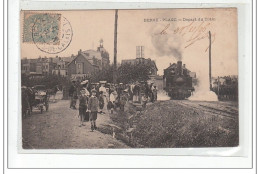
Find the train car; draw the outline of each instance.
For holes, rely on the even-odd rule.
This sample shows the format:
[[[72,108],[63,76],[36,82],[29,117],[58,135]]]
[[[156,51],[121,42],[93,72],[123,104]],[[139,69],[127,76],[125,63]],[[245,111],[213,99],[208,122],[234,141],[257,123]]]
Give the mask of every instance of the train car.
[[[182,100],[191,96],[191,95],[194,90],[193,84],[192,82],[192,78],[190,75],[190,71],[185,67],[185,63],[184,65],[182,65],[182,61],[178,61],[176,65],[176,63],[172,64],[166,69],[164,69],[164,74],[163,78],[164,82],[164,88],[168,95],[169,97],[170,95],[171,99]]]

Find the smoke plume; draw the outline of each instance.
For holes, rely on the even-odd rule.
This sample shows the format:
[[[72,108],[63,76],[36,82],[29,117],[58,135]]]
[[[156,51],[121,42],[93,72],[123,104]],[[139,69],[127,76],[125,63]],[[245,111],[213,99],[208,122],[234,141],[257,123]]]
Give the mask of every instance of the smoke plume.
[[[188,98],[190,99],[188,100],[201,101],[218,101],[218,98],[216,94],[212,91],[210,91],[209,81],[208,74],[208,69],[206,68],[204,68],[204,70],[198,72],[197,75],[198,79],[198,83],[195,87],[195,90],[192,96]]]

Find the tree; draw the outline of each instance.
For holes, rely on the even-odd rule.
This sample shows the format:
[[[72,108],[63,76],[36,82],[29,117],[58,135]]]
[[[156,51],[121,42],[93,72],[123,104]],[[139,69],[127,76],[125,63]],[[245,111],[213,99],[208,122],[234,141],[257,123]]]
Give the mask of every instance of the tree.
[[[152,67],[148,64],[138,63],[140,64],[133,64],[135,65],[129,64],[125,64],[121,65],[118,69],[118,82],[127,83],[129,83],[137,81],[147,81],[149,78],[150,73],[152,69]]]

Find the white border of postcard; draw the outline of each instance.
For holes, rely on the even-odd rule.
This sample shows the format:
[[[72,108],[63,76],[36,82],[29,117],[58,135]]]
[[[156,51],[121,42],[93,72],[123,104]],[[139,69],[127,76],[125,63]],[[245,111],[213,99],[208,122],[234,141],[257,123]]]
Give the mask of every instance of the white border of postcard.
[[[176,1],[174,4],[169,1],[160,1],[160,3],[136,3],[132,4],[126,3],[116,3],[84,2],[80,1],[74,2],[59,2],[29,1],[21,0],[20,5],[15,1],[9,1],[8,32],[9,37],[8,44],[9,51],[8,54],[8,103],[8,137],[9,141],[8,143],[9,167],[34,168],[57,167],[73,168],[106,167],[116,167],[153,168],[166,168],[170,167],[177,168],[208,168],[206,167],[215,168],[247,168],[252,166],[252,125],[253,121],[252,114],[253,114],[252,107],[252,53],[251,36],[252,32],[251,15],[251,1],[243,0],[236,1],[232,0],[226,1],[219,1],[215,0],[208,4],[200,4],[190,0],[187,4],[176,4],[184,1]],[[17,90],[20,85],[20,67],[19,26],[19,15],[20,10],[58,10],[81,9],[130,9],[159,8],[211,8],[214,7],[237,7],[238,11],[239,68],[239,146],[227,148],[177,148],[135,149],[80,149],[70,150],[66,149],[62,150],[23,150],[21,147],[21,142],[17,137],[21,137],[20,88]],[[88,159],[90,155],[94,158],[92,160]],[[237,158],[225,158],[225,156],[232,157]],[[199,1],[202,3],[208,2],[206,1]],[[118,160],[118,164],[113,162]],[[213,156],[218,158],[211,159]],[[219,2],[224,4],[215,4]],[[205,156],[201,159],[199,156]],[[79,161],[85,161],[80,163]],[[189,161],[186,165],[186,161]]]

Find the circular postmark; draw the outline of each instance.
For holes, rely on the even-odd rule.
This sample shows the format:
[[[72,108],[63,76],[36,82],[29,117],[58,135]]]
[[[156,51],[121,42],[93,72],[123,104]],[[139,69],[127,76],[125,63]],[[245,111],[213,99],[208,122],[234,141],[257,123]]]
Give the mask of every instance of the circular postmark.
[[[52,16],[47,14],[44,14],[44,15],[37,17],[32,28],[32,38],[33,42],[39,50],[51,54],[56,54],[61,52],[65,50],[70,44],[72,40],[73,33],[72,28],[70,23],[66,18],[61,16],[55,17]]]

